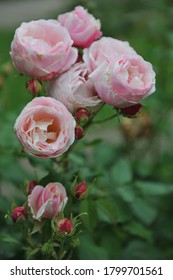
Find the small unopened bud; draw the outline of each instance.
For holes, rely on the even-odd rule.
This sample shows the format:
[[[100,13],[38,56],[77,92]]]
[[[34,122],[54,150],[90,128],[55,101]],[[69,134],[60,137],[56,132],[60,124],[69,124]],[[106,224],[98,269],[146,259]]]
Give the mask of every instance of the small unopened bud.
[[[90,114],[88,110],[84,108],[81,108],[77,109],[77,110],[75,115],[77,120],[78,121],[82,123],[86,123],[88,121]]]
[[[73,228],[73,224],[72,221],[66,218],[61,218],[63,219],[58,220],[57,224],[56,224],[58,232],[59,233],[69,233],[71,232]]]
[[[40,92],[42,88],[42,87],[41,83],[37,80],[31,79],[33,80],[29,80],[26,84],[26,87],[28,91],[32,94],[36,94]]]
[[[12,210],[11,217],[14,223],[19,223],[17,222],[25,221],[27,218],[27,214],[25,208],[22,206],[18,206],[20,207],[17,207]]]
[[[138,113],[142,106],[139,102],[138,104],[133,105],[129,107],[123,108],[121,110],[121,114],[123,114],[125,116],[129,117],[133,117]]]
[[[78,125],[76,125],[75,130],[75,138],[76,140],[80,139],[84,136],[84,132],[83,128]]]
[[[80,183],[73,188],[73,194],[77,199],[81,199],[84,198],[85,195],[87,190],[86,186],[86,182],[84,181]]]
[[[37,184],[38,183],[34,180],[30,180],[32,181],[28,181],[26,184],[26,191],[27,195],[31,194],[32,191]]]

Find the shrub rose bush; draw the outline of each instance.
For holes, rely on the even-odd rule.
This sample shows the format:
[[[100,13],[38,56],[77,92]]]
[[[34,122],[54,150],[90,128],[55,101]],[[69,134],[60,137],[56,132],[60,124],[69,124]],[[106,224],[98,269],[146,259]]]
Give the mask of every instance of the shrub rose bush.
[[[25,223],[23,227],[26,255],[28,259],[34,258],[59,259],[70,259],[74,250],[80,243],[79,236],[83,229],[93,232],[101,227],[107,227],[107,223],[111,231],[115,233],[115,226],[119,220],[118,213],[125,204],[121,204],[120,208],[116,207],[114,199],[108,197],[107,190],[113,185],[117,186],[109,192],[117,198],[134,206],[133,199],[140,200],[131,190],[134,176],[129,165],[129,159],[125,159],[130,145],[119,151],[115,158],[115,149],[110,147],[97,149],[101,139],[88,140],[86,136],[87,129],[93,124],[100,124],[116,117],[126,117],[133,118],[140,115],[139,111],[142,106],[139,102],[155,91],[155,73],[150,63],[146,61],[126,42],[109,37],[101,37],[100,21],[96,19],[82,7],[78,6],[72,11],[58,16],[58,20],[40,20],[23,23],[16,31],[11,47],[11,57],[19,73],[29,76],[31,80],[26,81],[26,87],[31,94],[32,100],[23,109],[16,120],[14,128],[17,138],[22,145],[26,154],[17,149],[16,153],[20,158],[19,162],[34,169],[35,178],[29,178],[24,185],[27,198],[22,207],[11,207],[15,209],[11,215],[12,221]],[[106,103],[112,107],[113,114],[103,119],[94,118]],[[95,252],[103,240],[105,244],[105,235],[99,236],[98,243],[91,253]],[[86,246],[91,243],[93,248],[93,240],[87,236]],[[141,238],[141,226],[138,220],[136,228],[140,230]],[[106,176],[102,178],[104,173],[102,169],[106,168]],[[91,199],[86,200],[92,191]],[[107,241],[112,235],[106,235]],[[34,238],[36,231],[40,233]],[[145,217],[143,221],[149,224]],[[37,173],[36,166],[41,172]],[[48,158],[44,162],[42,158]],[[126,155],[120,159],[121,155]],[[131,196],[129,201],[128,194]],[[138,208],[139,204],[133,210]]]

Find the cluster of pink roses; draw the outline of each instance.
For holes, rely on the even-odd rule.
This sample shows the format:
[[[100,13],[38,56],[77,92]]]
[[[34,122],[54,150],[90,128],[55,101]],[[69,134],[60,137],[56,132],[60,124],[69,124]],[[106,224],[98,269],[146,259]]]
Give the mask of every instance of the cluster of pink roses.
[[[42,84],[46,82],[46,96],[36,97],[26,105],[16,120],[14,127],[18,140],[22,143],[25,151],[34,156],[42,158],[51,158],[59,156],[66,152],[75,140],[82,137],[84,125],[97,111],[105,103],[121,110],[121,114],[126,115],[136,114],[142,105],[138,102],[155,91],[155,74],[150,63],[145,61],[128,43],[109,37],[102,37],[100,21],[96,19],[82,7],[78,6],[73,11],[60,15],[57,20],[40,20],[23,23],[16,31],[11,46],[11,55],[13,62],[19,73],[33,78],[27,84],[27,88],[35,95],[40,91]],[[40,222],[43,218],[50,219],[62,212],[68,200],[64,186],[58,182],[49,183],[44,187],[32,180],[27,190],[29,206],[34,219]],[[70,233],[74,227],[71,220],[64,218],[57,220],[57,231]],[[87,194],[86,183],[82,182],[73,188],[73,195],[77,199],[83,199]],[[12,218],[14,222],[28,217],[24,205],[13,209]],[[83,127],[79,126],[83,123]]]
[[[18,139],[23,145],[26,152],[37,157],[57,157],[66,151],[74,141],[75,137],[75,133],[76,121],[74,117],[77,109],[84,108],[93,113],[104,103],[106,103],[117,108],[125,108],[136,104],[155,90],[155,74],[150,63],[145,61],[128,43],[108,37],[102,37],[100,21],[97,20],[82,7],[78,6],[72,11],[58,16],[58,20],[40,20],[23,23],[16,31],[11,47],[11,55],[14,65],[21,74],[26,75],[32,78],[30,86],[33,88],[33,93],[38,92],[34,87],[34,82],[44,83],[42,81],[47,81],[46,91],[47,97],[38,97],[31,101],[23,110],[17,119],[15,125],[15,131]]]

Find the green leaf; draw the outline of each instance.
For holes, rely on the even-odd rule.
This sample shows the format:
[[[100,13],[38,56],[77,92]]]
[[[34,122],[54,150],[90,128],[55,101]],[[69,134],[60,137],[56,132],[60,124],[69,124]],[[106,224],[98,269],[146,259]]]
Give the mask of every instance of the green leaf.
[[[114,224],[116,223],[116,210],[115,201],[108,199],[100,199],[96,201],[97,212],[98,214],[99,220],[109,223]]]
[[[106,166],[111,164],[110,163],[113,159],[114,161],[115,147],[111,145],[105,145],[105,143],[101,143],[95,147],[93,153],[94,158],[97,163],[96,169],[97,168],[98,170],[99,166],[103,170],[104,169],[102,168]]]
[[[131,182],[133,178],[132,170],[130,165],[129,161],[124,159],[121,159],[112,167],[111,172],[111,176],[114,183],[121,185]]]
[[[86,199],[80,201],[79,212],[80,213],[87,213],[87,215],[81,215],[80,217],[85,226],[89,231],[93,231],[96,226],[98,222],[98,217],[96,207],[96,205],[94,201]]]
[[[32,259],[34,255],[38,253],[40,250],[40,248],[30,249],[29,247],[27,254],[27,259]]]
[[[95,139],[89,142],[87,142],[86,141],[85,146],[94,146],[99,144],[104,140],[102,139]]]
[[[133,240],[129,242],[123,253],[123,259],[128,260],[126,259],[133,260],[143,260],[150,259],[154,260],[159,259],[164,259],[164,253],[161,251],[160,251],[158,247],[155,247],[150,244],[149,244],[146,242],[138,240]]]
[[[119,237],[116,233],[117,233],[117,229],[114,230],[112,230],[112,227],[111,225],[108,229],[107,225],[106,227],[102,229],[102,234],[99,234],[99,243],[100,247],[101,247],[106,250],[109,255],[109,261],[110,259],[114,260],[122,258],[121,257],[122,247],[122,243]],[[114,226],[113,228],[114,229]]]
[[[92,239],[88,234],[82,234],[80,238],[79,256],[80,261],[82,259],[87,260],[91,260],[96,259],[100,260],[109,259],[107,250],[95,244],[95,243]]]
[[[117,222],[120,223],[125,223],[129,221],[133,218],[133,215],[131,210],[129,206],[126,202],[122,201],[120,199],[116,201],[116,206],[117,218]]]
[[[69,156],[69,160],[71,160],[74,164],[78,165],[82,165],[82,167],[85,161],[85,158],[78,154],[74,153],[70,153]]]
[[[128,203],[130,203],[134,202],[136,196],[135,195],[135,191],[133,187],[129,186],[122,186],[116,189],[115,190],[118,195],[122,198],[122,200]]]
[[[10,204],[7,200],[6,197],[5,197],[1,195],[0,198],[0,202],[1,216],[1,220],[2,218],[2,211],[6,213],[8,208],[10,207],[9,203]]]
[[[154,182],[146,182],[139,181],[135,182],[135,187],[144,195],[155,196],[159,196],[171,194],[173,193],[173,185],[166,184]]]
[[[44,219],[40,222],[36,221],[38,222],[35,223],[32,231],[31,234],[34,234],[42,229],[46,222],[46,219]]]
[[[148,202],[140,198],[137,198],[134,203],[130,204],[132,211],[136,217],[144,223],[144,224],[149,225],[153,223],[157,216],[157,209],[152,205]]]
[[[20,244],[20,242],[12,237],[6,234],[2,234],[0,237],[0,241],[1,240],[4,242],[16,244]]]
[[[151,243],[152,241],[152,234],[150,230],[145,227],[140,223],[135,221],[131,221],[131,222],[127,224],[123,227],[125,231],[126,231],[131,234],[142,238]]]

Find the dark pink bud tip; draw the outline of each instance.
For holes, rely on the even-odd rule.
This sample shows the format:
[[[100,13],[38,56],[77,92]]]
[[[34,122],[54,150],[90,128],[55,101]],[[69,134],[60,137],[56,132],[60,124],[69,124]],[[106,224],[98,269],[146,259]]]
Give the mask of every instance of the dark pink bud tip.
[[[82,182],[75,186],[73,192],[74,192],[74,196],[78,199],[84,198],[83,197],[87,190],[86,186],[86,182],[84,182],[86,181]]]
[[[76,115],[75,113],[76,119],[80,122],[82,122],[87,121],[90,115],[89,111],[87,109],[83,108],[79,108],[78,110],[77,108]]]
[[[132,105],[132,106],[121,109],[121,113],[125,116],[134,116],[138,113],[142,106],[139,102],[138,104]]]
[[[27,214],[25,208],[22,206],[18,207],[17,207],[12,210],[11,217],[14,223],[17,223],[20,218],[23,218],[21,219],[26,220],[27,218]]]
[[[38,183],[34,180],[30,180],[32,181],[27,182],[26,188],[26,192],[28,195],[31,194],[32,191],[37,184]]]
[[[59,233],[69,233],[71,232],[73,228],[73,224],[72,221],[66,218],[64,218],[60,219],[57,223],[57,229]]]
[[[76,140],[81,139],[84,135],[84,133],[83,128],[78,125],[76,125],[75,130],[75,138]]]

